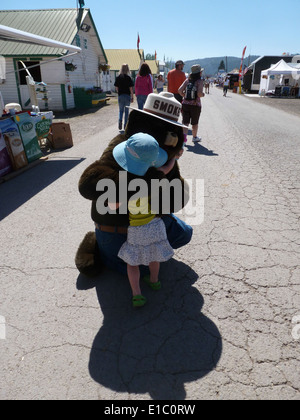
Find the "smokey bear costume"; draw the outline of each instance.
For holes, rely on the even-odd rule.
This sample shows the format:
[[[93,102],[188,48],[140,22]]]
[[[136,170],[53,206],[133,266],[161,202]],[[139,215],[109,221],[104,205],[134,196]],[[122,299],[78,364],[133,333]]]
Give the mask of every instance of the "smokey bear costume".
[[[119,249],[126,240],[129,223],[128,214],[113,214],[99,214],[96,207],[96,202],[103,192],[95,190],[97,183],[102,180],[112,180],[118,185],[121,168],[115,160],[112,153],[115,146],[137,133],[146,133],[155,138],[159,144],[168,154],[169,159],[175,158],[181,150],[184,142],[182,126],[178,121],[181,109],[181,105],[171,93],[163,92],[158,95],[154,94],[149,95],[143,110],[133,109],[130,114],[124,134],[119,134],[111,141],[101,157],[86,169],[79,180],[79,191],[82,196],[92,202],[91,216],[96,228],[94,232],[88,232],[79,247],[75,260],[76,265],[81,274],[91,277],[98,276],[105,266],[126,274],[126,264],[118,256]],[[165,223],[168,239],[173,249],[179,248],[190,242],[192,235],[192,228],[172,214],[159,214]],[[181,181],[182,189],[182,201],[179,208],[174,206],[173,188],[169,190],[171,206],[170,212],[176,212],[182,209],[188,200],[188,191],[180,172],[177,160],[172,170],[166,176],[152,166],[142,178],[150,187],[151,180],[156,179],[160,180],[165,177],[170,181],[177,179]],[[128,183],[139,176],[128,173],[127,178]],[[128,198],[135,192],[128,192]],[[118,202],[118,195],[115,201]]]

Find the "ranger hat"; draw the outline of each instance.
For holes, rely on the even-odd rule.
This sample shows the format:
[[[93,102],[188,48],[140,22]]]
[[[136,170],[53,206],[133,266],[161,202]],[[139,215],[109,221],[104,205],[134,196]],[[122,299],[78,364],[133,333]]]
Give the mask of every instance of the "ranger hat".
[[[182,106],[180,102],[176,100],[173,93],[167,92],[162,92],[159,94],[149,94],[145,103],[143,110],[135,108],[129,107],[129,108],[146,114],[151,115],[167,122],[181,127],[185,127],[184,125],[178,122],[181,112]]]

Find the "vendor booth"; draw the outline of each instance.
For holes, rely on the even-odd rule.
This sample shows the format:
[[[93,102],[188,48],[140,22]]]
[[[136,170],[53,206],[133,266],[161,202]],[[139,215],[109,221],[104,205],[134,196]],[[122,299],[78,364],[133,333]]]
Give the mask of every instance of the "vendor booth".
[[[264,96],[295,97],[300,97],[299,85],[300,75],[300,63],[287,63],[283,60],[280,60],[279,62],[273,65],[268,69],[261,72],[261,80],[259,94]]]

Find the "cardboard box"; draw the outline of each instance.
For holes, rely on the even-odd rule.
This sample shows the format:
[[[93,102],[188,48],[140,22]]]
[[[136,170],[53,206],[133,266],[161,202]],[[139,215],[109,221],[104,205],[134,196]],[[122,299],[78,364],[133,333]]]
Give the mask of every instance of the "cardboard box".
[[[0,119],[0,128],[5,141],[7,150],[14,170],[17,170],[27,165],[28,163],[23,144],[18,128],[14,121],[10,118]]]
[[[47,138],[51,131],[52,119],[53,121],[54,116],[52,111],[48,111],[46,112],[41,112],[36,115],[31,115],[32,120],[35,125],[35,129],[37,134],[38,139],[41,140],[45,138]]]
[[[7,150],[5,142],[4,137],[2,134],[1,129],[0,130],[0,177],[1,177],[11,172],[12,170],[12,165],[10,159],[9,154]]]
[[[73,142],[71,130],[70,125],[66,123],[52,123],[51,129],[51,133],[48,137],[54,149],[58,149],[69,148],[73,146]]]

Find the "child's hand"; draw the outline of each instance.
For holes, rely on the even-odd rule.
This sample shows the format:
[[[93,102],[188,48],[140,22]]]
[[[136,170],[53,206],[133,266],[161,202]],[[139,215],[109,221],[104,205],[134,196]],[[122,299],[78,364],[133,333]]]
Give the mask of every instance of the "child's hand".
[[[174,158],[169,161],[164,166],[157,168],[157,169],[161,171],[166,175],[173,169],[175,162],[175,158]]]
[[[122,203],[112,203],[108,202],[108,206],[110,210],[114,211],[118,209]]]
[[[182,155],[183,155],[184,149],[181,149],[177,155],[175,157],[176,160],[179,160]]]

